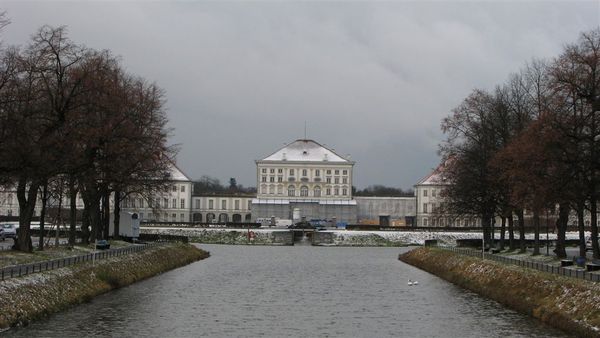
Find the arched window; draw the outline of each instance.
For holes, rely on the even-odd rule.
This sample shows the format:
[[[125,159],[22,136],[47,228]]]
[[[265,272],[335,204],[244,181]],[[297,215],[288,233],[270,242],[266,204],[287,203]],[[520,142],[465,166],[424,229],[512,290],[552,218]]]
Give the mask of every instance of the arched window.
[[[291,186],[288,186],[288,196],[292,196],[291,197],[295,196],[295,187],[293,185],[289,185]]]
[[[318,186],[317,185],[314,189],[314,197],[321,197],[321,188]]]
[[[271,194],[271,195],[275,193],[275,187],[274,185],[270,185],[269,188],[269,194]]]
[[[303,197],[308,197],[308,187],[306,186],[302,186],[301,188],[300,195]]]
[[[339,195],[339,189],[338,187],[334,187],[334,195],[337,196]]]
[[[266,185],[262,184],[264,185],[261,185],[260,189],[260,193],[262,194],[266,194],[267,193],[267,189]]]
[[[277,188],[277,193],[278,195],[282,195],[283,193],[283,185],[278,185]]]

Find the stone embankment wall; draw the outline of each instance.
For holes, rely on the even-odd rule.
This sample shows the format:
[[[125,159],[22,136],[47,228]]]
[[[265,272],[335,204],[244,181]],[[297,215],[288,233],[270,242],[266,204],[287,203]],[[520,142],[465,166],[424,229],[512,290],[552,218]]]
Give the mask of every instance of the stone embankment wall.
[[[98,261],[94,264],[87,262],[55,270],[33,274],[0,282],[0,331],[12,326],[25,325],[31,321],[62,310],[72,305],[88,301],[94,297],[110,290],[131,284],[138,281],[187,264],[206,258],[209,254],[191,245],[178,243],[169,243],[136,253]]]
[[[511,265],[507,265],[478,258],[460,255],[444,250],[432,248],[419,248],[401,255],[398,259],[486,297],[493,299],[506,306],[539,319],[546,323],[572,334],[584,337],[600,337],[600,284],[592,282],[573,279]]]

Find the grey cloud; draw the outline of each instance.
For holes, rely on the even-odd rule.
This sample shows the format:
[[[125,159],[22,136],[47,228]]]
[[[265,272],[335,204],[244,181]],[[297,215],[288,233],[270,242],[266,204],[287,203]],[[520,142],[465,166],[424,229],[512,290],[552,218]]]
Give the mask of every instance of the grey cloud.
[[[255,185],[255,160],[269,154],[287,142],[303,137],[304,121],[308,123],[308,136],[335,149],[342,154],[350,153],[357,162],[355,184],[360,187],[372,184],[386,184],[408,188],[437,164],[437,144],[444,138],[439,129],[440,120],[475,87],[492,88],[533,57],[551,58],[557,55],[564,44],[575,40],[579,32],[598,26],[600,6],[595,2],[441,2],[224,2],[2,2],[13,22],[2,34],[6,43],[25,43],[31,33],[43,24],[68,25],[72,39],[94,48],[109,49],[121,57],[128,70],[156,82],[167,91],[170,124],[176,130],[172,142],[183,144],[178,160],[181,168],[194,179],[206,174],[225,180],[234,176],[244,185]]]

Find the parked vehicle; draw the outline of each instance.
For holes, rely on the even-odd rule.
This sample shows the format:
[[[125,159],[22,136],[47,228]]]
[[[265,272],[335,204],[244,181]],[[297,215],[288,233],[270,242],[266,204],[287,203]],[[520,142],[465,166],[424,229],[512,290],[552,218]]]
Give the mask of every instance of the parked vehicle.
[[[17,236],[17,228],[15,224],[2,224],[1,226],[3,230],[4,236],[8,238],[16,238]]]
[[[4,231],[2,227],[0,227],[0,239],[1,241],[5,241],[5,236]]]

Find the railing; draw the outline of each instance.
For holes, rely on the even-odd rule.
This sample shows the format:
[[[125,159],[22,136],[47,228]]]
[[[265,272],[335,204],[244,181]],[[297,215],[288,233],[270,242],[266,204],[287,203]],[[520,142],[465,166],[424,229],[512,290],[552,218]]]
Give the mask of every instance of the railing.
[[[77,256],[68,257],[45,261],[33,263],[10,266],[0,269],[0,280],[5,280],[11,278],[23,276],[44,271],[48,271],[69,266],[80,263],[120,256],[137,252],[163,244],[165,242],[156,242],[144,244],[134,245],[126,247],[106,250]]]
[[[488,253],[484,253],[480,250],[475,250],[466,248],[448,247],[440,247],[440,248],[464,255],[482,258],[506,264],[510,264],[558,275],[586,280],[596,282],[600,282],[600,273],[594,273],[586,271],[570,268],[561,267],[543,263],[513,258],[505,256]]]

